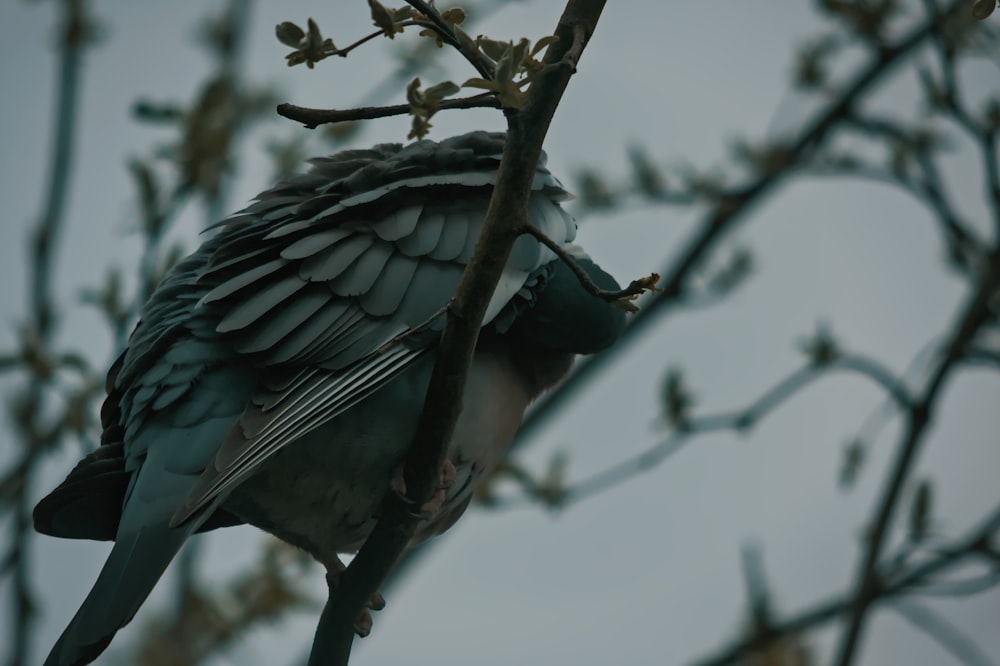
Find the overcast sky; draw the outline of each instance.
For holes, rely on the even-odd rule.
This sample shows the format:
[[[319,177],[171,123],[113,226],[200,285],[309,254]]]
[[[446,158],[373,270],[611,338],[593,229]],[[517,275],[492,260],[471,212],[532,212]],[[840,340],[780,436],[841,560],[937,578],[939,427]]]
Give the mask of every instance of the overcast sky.
[[[898,420],[885,427],[853,492],[835,489],[842,448],[883,396],[869,382],[841,374],[811,386],[744,438],[729,434],[698,438],[646,475],[556,514],[533,508],[495,512],[473,509],[391,595],[369,638],[356,645],[354,664],[679,664],[731,638],[745,610],[739,551],[746,542],[761,544],[778,611],[793,611],[846,588],[853,579],[859,535],[898,435]],[[939,233],[925,209],[884,186],[828,181],[797,184],[760,205],[734,240],[753,249],[758,268],[750,282],[722,306],[682,313],[641,339],[620,363],[526,448],[522,460],[540,471],[557,450],[570,454],[569,479],[580,479],[653,445],[665,435],[656,422],[658,387],[667,365],[683,366],[703,412],[740,408],[803,363],[795,343],[826,319],[846,348],[874,356],[901,373],[958,308],[964,284],[942,270]],[[664,165],[716,163],[732,136],[794,130],[809,116],[810,103],[786,95],[792,49],[820,27],[806,2],[610,2],[560,107],[546,143],[551,170],[565,179],[582,163],[625,174],[625,144],[640,143]],[[99,283],[109,262],[133,271],[140,247],[125,160],[171,138],[170,131],[136,123],[128,112],[135,98],[187,102],[211,65],[208,56],[192,47],[191,31],[206,11],[222,4],[186,2],[95,2],[103,40],[86,55],[78,148],[56,281],[63,318],[60,338],[104,366],[113,352],[103,323],[75,302],[80,287]],[[11,346],[14,325],[25,317],[26,238],[41,209],[54,110],[53,3],[7,2],[0,4],[0,75],[5,93],[0,108],[0,201],[5,206],[0,257],[0,349]],[[315,19],[341,45],[369,31],[366,3],[291,0],[255,4],[245,66],[248,82],[279,85],[286,100],[306,106],[343,107],[356,103],[393,68],[392,45],[376,42],[347,59],[288,69],[272,28],[278,21]],[[999,378],[970,372],[949,386],[918,470],[936,482],[937,534],[958,536],[997,502]],[[693,229],[693,212],[647,208],[583,220],[578,240],[621,283],[661,267]],[[95,579],[109,545],[41,538],[35,544],[34,580],[42,605],[36,653],[41,659]],[[858,664],[944,664],[950,656],[891,611],[876,612]],[[258,633],[220,658],[218,664],[292,664],[307,652],[317,618],[304,613]],[[1000,592],[933,605],[970,634],[1000,664]],[[557,24],[561,1],[515,2],[473,29],[499,39],[544,36]],[[271,183],[262,139],[309,132],[276,118],[245,144],[228,209],[235,210]],[[218,531],[206,539],[205,584],[220,583],[249,565],[261,533],[248,527]],[[498,111],[445,112],[435,117],[432,138],[504,126]],[[948,162],[958,197],[987,233],[974,163],[959,153]],[[407,119],[371,121],[357,142],[405,141]],[[35,491],[40,497],[65,475],[80,453],[69,446],[48,463]],[[979,96],[997,87],[996,67],[983,63],[970,68],[968,85]],[[193,248],[203,218],[191,209],[173,234]],[[913,86],[903,83],[881,97],[885,107],[912,108]],[[810,641],[827,659],[838,632],[815,634]],[[143,623],[143,611],[108,652],[120,653]],[[5,644],[8,588],[0,584],[0,645]],[[474,75],[457,57],[445,61],[456,82]],[[168,602],[169,587],[161,584],[147,607]],[[318,597],[326,590],[318,571],[312,582]],[[10,444],[2,443],[0,461],[9,459]],[[425,84],[449,77],[432,71]]]

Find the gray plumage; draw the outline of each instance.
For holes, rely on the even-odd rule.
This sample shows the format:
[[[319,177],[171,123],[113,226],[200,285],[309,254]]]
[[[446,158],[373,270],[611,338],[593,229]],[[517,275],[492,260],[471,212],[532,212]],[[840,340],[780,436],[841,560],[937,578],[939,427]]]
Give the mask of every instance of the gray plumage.
[[[313,160],[312,170],[280,184],[216,227],[216,234],[170,272],[147,303],[126,350],[109,372],[102,442],[34,511],[37,530],[58,536],[115,540],[115,545],[90,594],[49,655],[46,666],[88,663],[98,656],[119,628],[130,620],[186,538],[197,531],[248,522],[302,548],[333,570],[339,553],[357,550],[378,518],[382,498],[409,445],[421,408],[443,319],[437,316],[453,293],[480,234],[503,146],[503,135],[478,132],[435,143],[387,144]],[[487,312],[449,457],[458,472],[441,509],[422,525],[417,539],[446,530],[469,503],[476,481],[495,466],[514,437],[528,403],[567,372],[574,353],[593,353],[612,343],[623,327],[623,312],[586,293],[550,250],[526,235],[518,239]],[[541,160],[527,210],[532,223],[560,244],[572,242],[576,225],[558,204],[569,197]],[[588,258],[574,250],[587,272],[604,287],[618,286]]]

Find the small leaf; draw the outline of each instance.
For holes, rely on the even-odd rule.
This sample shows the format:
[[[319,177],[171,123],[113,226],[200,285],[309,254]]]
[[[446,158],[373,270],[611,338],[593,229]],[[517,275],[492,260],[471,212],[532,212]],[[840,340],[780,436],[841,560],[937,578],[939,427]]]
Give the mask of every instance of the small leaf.
[[[276,25],[275,31],[277,39],[284,45],[294,48],[298,48],[305,36],[305,31],[295,23],[286,21]]]
[[[387,37],[394,40],[395,33],[404,31],[402,27],[396,24],[395,10],[391,11],[385,7],[377,0],[367,0],[371,10],[371,16],[374,23],[383,33]]]
[[[662,198],[666,190],[664,179],[661,171],[650,159],[645,149],[637,145],[631,145],[628,150],[628,156],[632,169],[633,178],[636,188],[644,195],[652,199]]]
[[[734,249],[726,264],[707,279],[707,287],[718,295],[726,295],[742,284],[745,279],[753,272],[754,264],[753,252],[749,248],[741,246]]]
[[[979,20],[983,20],[989,17],[998,6],[997,0],[977,0],[972,8],[972,13],[973,17]]]
[[[423,106],[424,102],[423,96],[420,90],[421,82],[418,76],[407,85],[406,92],[406,97],[408,104],[412,107],[418,107]]]
[[[549,462],[548,468],[545,475],[535,484],[535,492],[536,496],[546,508],[553,509],[559,508],[566,496],[566,489],[565,478],[569,460],[569,456],[565,452],[557,451],[553,455]]]
[[[919,544],[929,536],[933,505],[933,489],[929,479],[923,479],[918,486],[912,502],[909,520],[909,530],[912,541]]]
[[[585,168],[578,171],[576,178],[576,191],[580,196],[581,202],[585,207],[593,209],[607,209],[613,207],[617,202],[617,194],[607,182],[603,175],[593,169]]]
[[[830,364],[840,356],[840,351],[837,342],[827,324],[819,321],[815,335],[811,338],[802,340],[799,344],[800,349],[806,354],[814,366],[821,367]]]
[[[511,48],[510,59],[514,66],[514,74],[515,76],[521,69],[527,57],[530,46],[530,40],[523,38],[515,45],[512,44]]]
[[[694,399],[687,386],[682,372],[678,367],[668,369],[662,387],[661,396],[664,419],[672,426],[682,429],[686,426]]]
[[[462,87],[475,88],[483,89],[496,92],[498,85],[493,81],[476,77],[472,78],[468,79],[462,84]]]
[[[479,35],[476,40],[475,43],[482,52],[493,61],[497,62],[507,53],[510,43],[490,39]]]
[[[412,19],[416,14],[412,7],[407,6],[406,6],[393,10],[393,19],[394,23],[400,23],[404,21]]]
[[[444,43],[440,35],[435,30],[429,29],[422,29],[418,34],[419,36],[432,38],[436,41],[436,45],[438,48],[442,48]]]
[[[428,88],[424,91],[425,102],[436,107],[445,98],[454,95],[460,91],[460,87],[450,81],[445,81]]]
[[[530,51],[530,55],[533,57],[537,56],[542,50],[559,41],[558,35],[549,35],[538,40]]]
[[[460,8],[452,8],[445,11],[441,14],[441,18],[448,23],[454,26],[461,25],[466,19],[466,15],[464,10]]]
[[[838,483],[841,490],[847,490],[853,487],[864,464],[867,451],[864,440],[857,438],[847,444],[844,449]]]

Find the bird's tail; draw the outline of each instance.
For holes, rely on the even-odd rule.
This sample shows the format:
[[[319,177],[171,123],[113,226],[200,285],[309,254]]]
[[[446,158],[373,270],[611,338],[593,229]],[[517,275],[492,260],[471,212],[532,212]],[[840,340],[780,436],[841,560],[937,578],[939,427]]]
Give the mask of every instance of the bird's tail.
[[[89,663],[97,658],[109,644],[117,631],[131,620],[186,539],[197,528],[197,523],[189,523],[177,528],[156,525],[140,528],[131,535],[120,535],[98,578],[83,604],[51,650],[43,666],[75,666]]]

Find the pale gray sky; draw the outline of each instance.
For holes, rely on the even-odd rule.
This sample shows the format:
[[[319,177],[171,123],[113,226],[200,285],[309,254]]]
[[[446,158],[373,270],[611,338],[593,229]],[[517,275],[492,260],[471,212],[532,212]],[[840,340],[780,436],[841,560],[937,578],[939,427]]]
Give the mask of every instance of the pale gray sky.
[[[883,431],[853,492],[835,491],[842,446],[882,397],[870,383],[843,374],[813,385],[743,439],[729,434],[698,438],[650,473],[555,515],[534,508],[492,513],[473,509],[390,598],[388,609],[376,615],[373,635],[356,646],[354,664],[677,664],[713,649],[742,622],[745,605],[738,549],[749,540],[761,543],[778,610],[789,612],[844,589],[853,579],[859,537],[899,431],[897,421]],[[526,450],[524,460],[540,470],[557,449],[570,452],[569,479],[579,479],[651,446],[664,435],[655,425],[659,382],[667,365],[683,365],[704,411],[742,407],[802,362],[794,343],[826,319],[847,348],[877,357],[900,373],[957,308],[963,284],[942,270],[938,231],[924,209],[884,186],[812,181],[785,189],[758,209],[735,238],[755,251],[757,271],[747,285],[722,306],[682,314],[640,341],[623,360]],[[626,143],[640,143],[664,163],[712,164],[733,135],[795,129],[811,106],[785,97],[792,49],[819,27],[807,3],[763,2],[610,3],[561,106],[546,143],[551,170],[569,183],[571,170],[582,162],[624,174]],[[134,99],[188,100],[210,63],[191,43],[191,29],[214,2],[95,2],[104,26],[103,41],[86,55],[79,147],[56,283],[65,312],[61,339],[81,348],[101,366],[111,354],[106,330],[96,316],[74,304],[80,287],[99,283],[109,261],[131,271],[138,258],[133,196],[124,161],[171,137],[167,131],[136,123],[128,112]],[[6,96],[0,107],[0,198],[6,209],[0,256],[1,347],[11,344],[13,325],[24,316],[25,234],[40,210],[54,108],[53,3],[4,2],[0,10],[0,76]],[[968,373],[949,387],[919,470],[936,482],[939,533],[956,536],[997,502],[998,377]],[[388,45],[376,43],[348,58],[288,70],[272,30],[276,22],[314,17],[341,45],[369,30],[366,3],[289,0],[255,5],[245,68],[250,83],[278,83],[293,104],[349,107],[392,68]],[[693,229],[691,212],[646,209],[583,220],[579,242],[622,282],[659,268]],[[42,606],[36,653],[40,660],[89,589],[109,546],[42,538],[36,540],[34,574]],[[947,664],[951,657],[892,612],[878,611],[858,664]],[[316,617],[303,614],[259,632],[218,660],[218,664],[291,664],[308,650]],[[1000,662],[1000,592],[934,605]],[[541,37],[556,24],[562,1],[514,2],[476,30],[496,38]],[[206,539],[205,584],[222,581],[248,565],[260,534],[250,527],[218,531]],[[270,183],[260,136],[286,137],[298,131],[290,121],[274,120],[246,145],[231,201],[233,211]],[[435,118],[432,138],[504,126],[499,112],[445,112]],[[959,199],[974,203],[979,192],[975,164],[959,155],[952,162]],[[371,121],[359,143],[405,140],[406,119]],[[39,497],[65,474],[79,453],[70,447],[47,463]],[[970,68],[970,88],[981,95],[996,87],[996,69],[985,64]],[[911,108],[913,82],[894,87],[880,102],[885,108]],[[175,231],[192,248],[202,219],[192,210]],[[109,653],[124,648],[144,622],[141,610],[136,622],[118,636]],[[474,74],[452,55],[445,60],[456,82]],[[812,642],[827,659],[837,633],[824,631]],[[5,643],[7,588],[0,584],[0,644]],[[160,585],[147,607],[168,601],[169,585]],[[315,573],[316,595],[326,592],[321,574]]]

